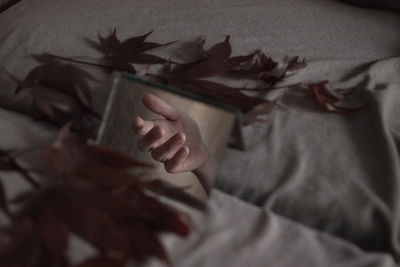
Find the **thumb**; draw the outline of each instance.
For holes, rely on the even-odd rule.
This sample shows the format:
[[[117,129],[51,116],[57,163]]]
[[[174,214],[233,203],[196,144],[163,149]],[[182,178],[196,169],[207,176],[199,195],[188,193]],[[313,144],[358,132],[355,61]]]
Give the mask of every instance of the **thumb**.
[[[160,98],[150,93],[146,93],[143,97],[143,103],[147,108],[155,113],[163,116],[167,119],[172,120],[176,120],[179,118],[180,114],[179,110],[173,107]]]

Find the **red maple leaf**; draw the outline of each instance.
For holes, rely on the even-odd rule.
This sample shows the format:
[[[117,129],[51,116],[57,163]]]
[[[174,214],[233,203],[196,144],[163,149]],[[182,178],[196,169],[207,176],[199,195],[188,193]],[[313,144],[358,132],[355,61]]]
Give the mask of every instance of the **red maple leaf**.
[[[69,266],[66,251],[70,234],[74,233],[93,245],[97,250],[96,256],[83,262],[79,266],[94,266],[101,259],[115,266],[126,266],[128,261],[142,262],[151,257],[157,257],[169,264],[168,257],[157,235],[163,232],[170,232],[185,237],[190,233],[188,217],[160,201],[147,192],[151,191],[169,196],[175,194],[168,187],[161,183],[147,182],[128,172],[129,168],[149,167],[149,165],[135,160],[119,152],[102,146],[88,145],[84,136],[72,132],[71,124],[67,124],[61,131],[54,143],[37,150],[45,163],[39,170],[41,175],[48,176],[46,180],[41,179],[39,186],[17,196],[12,202],[20,208],[11,214],[12,224],[0,234],[8,240],[5,244],[0,243],[0,263],[4,266],[36,266],[40,267],[55,266]],[[0,208],[4,208],[4,193],[0,189]],[[24,261],[14,256],[25,254]],[[0,151],[0,155],[5,156],[5,152]]]
[[[123,41],[120,41],[116,34],[116,29],[114,29],[112,33],[104,38],[98,34],[99,44],[90,41],[90,45],[104,55],[100,60],[101,64],[113,67],[119,70],[123,70],[134,73],[135,70],[131,63],[144,64],[160,64],[168,61],[158,56],[147,53],[149,50],[171,44],[172,42],[161,44],[153,42],[147,42],[146,39],[153,31],[151,31],[143,35],[130,38]]]
[[[265,82],[263,86],[264,90],[268,90],[273,89],[273,86],[277,83],[283,81],[289,71],[294,71],[303,68],[307,65],[304,59],[300,62],[298,57],[286,57],[280,62],[276,62],[270,57],[266,56],[263,52],[259,52],[256,56],[254,62],[246,66],[246,65],[236,69],[233,71],[235,74],[239,74],[245,77],[262,81]]]
[[[95,119],[101,117],[92,109],[92,100],[89,82],[95,80],[92,75],[80,68],[69,63],[65,63],[60,61],[48,54],[34,55],[34,58],[40,62],[41,64],[30,71],[23,81],[17,81],[18,85],[14,101],[19,101],[24,98],[29,97],[31,98],[33,106],[32,112],[34,117],[38,119],[46,118],[61,125],[71,120],[79,121],[85,118],[93,118]]]
[[[355,108],[349,108],[341,106],[339,104],[348,100],[351,95],[361,86],[366,82],[368,82],[368,79],[365,79],[353,87],[345,89],[338,89],[340,88],[332,89],[328,89],[327,84],[328,86],[329,81],[324,81],[316,83],[311,83],[307,85],[312,91],[316,99],[323,109],[327,111],[335,113],[348,114],[358,111],[363,108],[364,104],[359,107]]]

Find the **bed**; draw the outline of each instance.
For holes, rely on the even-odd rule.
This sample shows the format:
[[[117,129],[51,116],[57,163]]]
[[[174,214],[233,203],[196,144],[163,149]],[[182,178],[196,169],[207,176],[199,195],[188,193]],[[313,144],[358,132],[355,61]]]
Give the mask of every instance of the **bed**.
[[[269,122],[243,127],[246,151],[229,148],[224,153],[215,185],[208,202],[208,210],[203,213],[176,203],[172,204],[190,214],[195,223],[194,232],[186,240],[168,235],[162,237],[174,266],[351,266],[357,267],[398,265],[400,257],[400,106],[400,55],[399,13],[361,8],[333,0],[319,0],[179,1],[131,1],[83,0],[75,3],[65,0],[22,0],[0,14],[0,66],[21,79],[37,63],[29,57],[30,53],[52,53],[68,57],[96,55],[83,38],[96,39],[98,33],[107,34],[115,27],[122,38],[145,33],[153,29],[152,41],[165,42],[176,40],[190,40],[203,35],[211,44],[220,41],[229,34],[234,53],[245,54],[259,49],[276,59],[289,55],[304,57],[308,65],[280,84],[286,93],[280,102],[287,109],[274,111],[266,117]],[[328,80],[337,88],[346,88],[358,85],[369,103],[358,112],[346,115],[324,112],[317,109],[309,92],[285,86],[300,83],[310,83]],[[42,142],[54,136],[54,128],[36,123],[23,114],[23,106],[11,110],[0,109],[1,147],[22,149],[31,139]],[[0,77],[0,99],[3,103],[12,95],[13,83],[4,73]],[[96,108],[101,113],[107,101],[107,86],[97,89]],[[86,250],[80,244],[74,243],[71,254],[73,258],[80,259]],[[7,182],[9,192],[18,191],[20,185]],[[163,264],[155,260],[147,263],[149,267]]]

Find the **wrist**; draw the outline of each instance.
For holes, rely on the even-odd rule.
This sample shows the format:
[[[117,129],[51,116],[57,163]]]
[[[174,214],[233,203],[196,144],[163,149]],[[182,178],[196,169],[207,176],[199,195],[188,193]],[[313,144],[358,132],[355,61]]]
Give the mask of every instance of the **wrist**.
[[[203,145],[203,148],[206,154],[204,162],[199,167],[192,171],[197,177],[203,188],[207,194],[208,196],[210,192],[214,182],[216,175],[217,164],[213,156],[208,152],[207,148]]]

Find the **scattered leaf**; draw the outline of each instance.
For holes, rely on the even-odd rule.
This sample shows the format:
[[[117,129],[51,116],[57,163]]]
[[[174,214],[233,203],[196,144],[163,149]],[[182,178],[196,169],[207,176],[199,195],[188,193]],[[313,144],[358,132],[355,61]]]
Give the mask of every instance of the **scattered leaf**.
[[[283,81],[289,71],[293,71],[298,70],[306,66],[305,60],[299,61],[299,57],[286,57],[280,62],[276,62],[270,57],[266,56],[263,52],[259,52],[256,57],[253,63],[247,66],[243,66],[233,71],[234,73],[239,74],[251,79],[256,79],[264,82],[267,86],[263,86],[268,90],[272,89],[277,83]]]
[[[171,44],[171,43],[160,44],[152,42],[145,41],[147,38],[153,31],[151,31],[141,36],[132,37],[121,42],[116,34],[116,28],[110,35],[106,37],[98,36],[99,40],[99,45],[95,48],[98,50],[104,55],[100,60],[104,65],[113,66],[118,69],[135,73],[135,70],[131,63],[146,64],[162,64],[168,61],[158,56],[145,53],[152,49]]]
[[[0,263],[5,266],[24,267],[29,260],[29,266],[52,266],[68,267],[66,253],[70,233],[74,233],[90,243],[98,252],[98,257],[86,261],[77,266],[94,266],[101,258],[105,260],[104,264],[118,264],[112,266],[126,266],[127,261],[142,262],[151,257],[157,257],[169,265],[169,259],[157,234],[167,232],[186,237],[190,232],[190,220],[186,215],[159,201],[154,195],[181,196],[179,192],[166,191],[167,185],[144,181],[128,172],[128,168],[149,167],[149,165],[135,160],[121,153],[105,147],[86,144],[87,137],[72,131],[72,122],[63,127],[54,143],[38,149],[42,156],[42,161],[46,163],[39,171],[48,175],[52,182],[43,184],[40,188],[33,189],[19,195],[13,200],[13,204],[19,207],[12,215],[13,222],[2,236],[8,235],[9,244],[0,245]],[[2,185],[0,183],[0,208],[8,211]],[[23,261],[12,255],[20,255],[25,251],[31,251],[32,254],[27,253],[27,259]],[[0,158],[9,155],[4,151],[0,150]],[[24,170],[18,165],[18,171]],[[23,226],[25,222],[29,222],[28,226]]]
[[[203,57],[198,59],[194,62],[181,64],[177,64],[170,72],[164,72],[164,75],[174,76],[180,78],[206,78],[221,75],[229,72],[241,64],[246,62],[252,59],[256,53],[244,56],[239,56],[231,57],[232,49],[229,40],[229,36],[227,36],[223,42],[215,44],[208,50],[204,49],[204,45],[205,41],[203,40],[199,46],[201,56]]]
[[[89,73],[71,64],[61,62],[49,54],[43,54],[41,55],[34,55],[34,58],[40,62],[41,64],[30,71],[25,79],[19,83],[16,92],[15,101],[19,101],[23,98],[29,97],[32,99],[34,115],[38,120],[44,117],[56,122],[62,124],[70,120],[80,120],[86,116],[90,116],[94,118],[99,118],[99,116],[93,109],[89,81],[95,79]]]
[[[316,99],[321,106],[327,111],[335,113],[349,114],[360,110],[363,106],[356,108],[347,108],[339,106],[338,104],[347,100],[350,95],[359,87],[359,85],[364,83],[364,81],[354,87],[346,89],[328,89],[327,86],[329,82],[327,81],[323,81],[318,83],[311,83],[307,85],[312,91]]]

